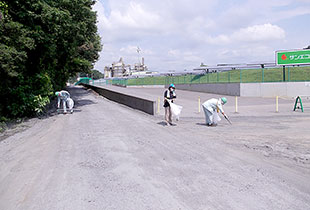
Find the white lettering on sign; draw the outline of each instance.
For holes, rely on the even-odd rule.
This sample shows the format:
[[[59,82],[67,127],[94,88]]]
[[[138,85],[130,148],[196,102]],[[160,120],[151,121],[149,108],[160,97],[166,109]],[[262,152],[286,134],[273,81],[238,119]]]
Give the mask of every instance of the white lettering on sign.
[[[304,54],[302,55],[290,55],[289,58],[291,60],[301,60],[310,59],[310,54]]]

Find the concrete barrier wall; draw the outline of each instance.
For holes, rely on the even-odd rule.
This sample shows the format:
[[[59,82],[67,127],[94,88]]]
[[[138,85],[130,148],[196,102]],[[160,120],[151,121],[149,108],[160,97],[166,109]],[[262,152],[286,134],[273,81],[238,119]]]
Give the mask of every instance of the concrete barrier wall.
[[[128,106],[134,109],[136,109],[147,113],[151,115],[155,115],[155,112],[156,102],[141,98],[121,93],[100,87],[90,85],[82,84],[86,87],[92,89],[99,94],[108,99],[115,102]]]
[[[236,96],[240,96],[240,83],[218,83],[214,84],[176,84],[176,89],[192,91],[219,94]],[[166,88],[168,87],[167,85]]]
[[[295,97],[299,95],[310,95],[310,82],[278,82],[276,83],[227,83],[205,84],[176,84],[176,88],[182,90],[211,93],[217,94],[237,96],[254,97],[273,97],[277,96],[288,97]]]
[[[310,95],[310,82],[279,82],[277,83],[241,83],[240,90],[240,94],[241,96],[252,97],[273,97],[277,96],[288,97],[295,97],[299,95]]]
[[[128,86],[126,87],[128,88],[165,88],[165,85],[130,85]]]

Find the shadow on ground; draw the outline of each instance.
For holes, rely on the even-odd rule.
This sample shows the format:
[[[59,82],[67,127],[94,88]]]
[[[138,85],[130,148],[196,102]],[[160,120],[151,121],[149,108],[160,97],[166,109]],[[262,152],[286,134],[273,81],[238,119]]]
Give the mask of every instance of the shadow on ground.
[[[196,123],[196,125],[203,126],[207,127],[205,126],[207,126],[206,123]]]
[[[96,103],[91,100],[87,99],[80,99],[82,100],[77,100],[73,101],[75,102],[74,108],[82,107],[83,106],[95,104]]]
[[[164,126],[168,126],[168,125],[167,125],[165,121],[160,121],[162,122],[159,122],[156,124]],[[173,123],[169,125],[169,126],[176,126],[178,125]]]
[[[166,122],[164,121],[159,122],[157,123],[158,125],[167,126]]]

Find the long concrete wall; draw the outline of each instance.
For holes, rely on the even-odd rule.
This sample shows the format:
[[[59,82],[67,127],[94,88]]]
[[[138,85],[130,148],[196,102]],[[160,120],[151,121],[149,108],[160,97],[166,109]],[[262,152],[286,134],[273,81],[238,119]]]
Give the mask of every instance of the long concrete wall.
[[[310,95],[310,82],[279,82],[277,83],[241,83],[240,88],[240,94],[241,96],[252,97],[273,97],[277,96],[288,97],[294,97],[302,95]]]
[[[219,94],[236,96],[240,96],[240,83],[219,83],[215,84],[176,84],[176,89],[192,91],[201,92],[212,93]]]
[[[277,96],[288,97],[295,97],[299,95],[310,95],[310,82],[278,82],[276,83],[227,83],[205,84],[177,84],[175,88],[182,90],[186,90],[190,91],[212,93],[217,94],[237,96],[254,97],[273,97]]]
[[[129,86],[126,87],[133,88],[165,88],[165,85],[131,85]]]
[[[131,107],[131,108],[139,110],[147,113],[151,115],[155,115],[155,112],[156,102],[141,98],[130,95],[128,95],[114,91],[101,87],[94,86],[85,84],[82,84],[86,87],[92,89],[104,97],[115,102]]]

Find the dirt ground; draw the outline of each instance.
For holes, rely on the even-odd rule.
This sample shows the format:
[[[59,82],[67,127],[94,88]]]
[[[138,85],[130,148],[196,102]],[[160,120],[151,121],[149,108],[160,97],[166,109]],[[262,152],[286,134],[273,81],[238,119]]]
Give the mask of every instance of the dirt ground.
[[[106,209],[139,210],[154,209],[181,210],[234,209],[239,210],[260,209],[271,210],[284,209],[301,210],[310,209],[310,139],[309,135],[310,111],[309,103],[305,102],[305,112],[293,112],[293,99],[279,99],[279,113],[275,113],[275,99],[261,98],[239,98],[239,113],[235,113],[234,97],[228,97],[228,104],[223,107],[234,124],[230,126],[223,118],[217,127],[208,127],[204,125],[204,114],[198,111],[198,95],[202,101],[212,97],[221,97],[216,95],[183,91],[177,91],[178,96],[176,103],[183,106],[182,116],[176,126],[165,126],[163,122],[163,107],[158,115],[151,116],[107,100],[84,88],[73,88],[68,89],[76,102],[75,113],[66,115],[52,115],[45,119],[37,120],[29,128],[7,138],[0,142],[0,209],[21,209],[25,210],[48,209]],[[157,100],[158,96],[162,97],[164,89],[156,88],[149,89],[123,88],[121,91]]]

